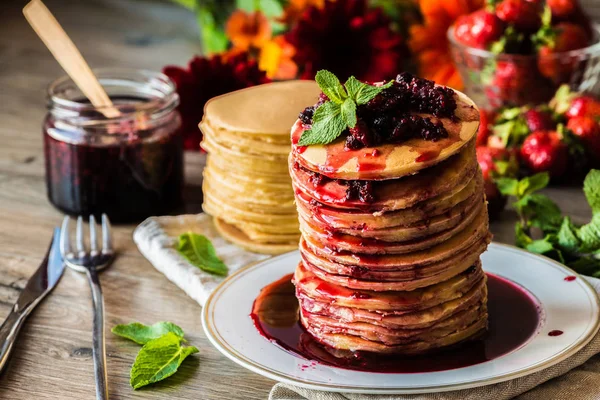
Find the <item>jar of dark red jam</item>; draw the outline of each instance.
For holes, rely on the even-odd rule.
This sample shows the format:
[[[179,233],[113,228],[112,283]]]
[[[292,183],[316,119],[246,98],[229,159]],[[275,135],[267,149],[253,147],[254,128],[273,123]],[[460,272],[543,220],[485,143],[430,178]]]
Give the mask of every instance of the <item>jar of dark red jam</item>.
[[[49,101],[48,111],[43,128],[48,198],[55,207],[68,214],[85,215],[107,213],[113,222],[135,222],[152,215],[159,215],[171,212],[182,203],[183,173],[183,147],[180,129],[181,122],[177,107],[179,100],[173,83],[163,74],[140,70],[104,69],[95,72],[118,112],[106,115],[106,111],[92,106],[72,80],[67,77],[60,78],[50,85],[48,93]]]

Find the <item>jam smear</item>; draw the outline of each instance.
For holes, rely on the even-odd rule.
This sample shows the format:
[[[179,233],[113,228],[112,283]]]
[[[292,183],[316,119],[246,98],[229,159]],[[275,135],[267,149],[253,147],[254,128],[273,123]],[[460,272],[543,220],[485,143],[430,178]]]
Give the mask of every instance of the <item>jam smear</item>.
[[[553,330],[549,332],[548,335],[549,336],[553,337],[562,335],[564,332],[560,330]]]
[[[570,282],[576,280],[576,276],[568,276],[564,278],[564,281]]]
[[[298,322],[298,303],[290,274],[264,288],[255,301],[251,315],[258,330],[264,337],[286,350],[312,362],[316,361],[325,364],[345,369],[373,372],[392,373],[415,373],[441,371],[465,367],[489,361],[516,350],[527,342],[537,330],[540,322],[537,303],[528,293],[513,283],[496,275],[488,274],[488,297],[489,329],[484,337],[430,354],[419,356],[389,356],[364,352],[341,351],[319,343]]]

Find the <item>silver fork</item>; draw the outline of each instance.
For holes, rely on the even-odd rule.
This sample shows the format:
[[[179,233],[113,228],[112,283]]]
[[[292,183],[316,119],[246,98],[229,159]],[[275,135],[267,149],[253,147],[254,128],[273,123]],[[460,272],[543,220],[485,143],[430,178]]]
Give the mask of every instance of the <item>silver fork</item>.
[[[96,230],[96,220],[92,214],[89,218],[89,227],[90,231],[89,242],[90,247],[89,252],[85,249],[82,216],[77,217],[76,238],[76,251],[72,251],[71,243],[69,235],[69,227],[70,217],[66,216],[63,221],[61,232],[61,250],[65,263],[68,267],[77,271],[86,273],[91,289],[94,309],[93,332],[93,356],[96,385],[96,400],[108,400],[106,364],[105,337],[104,330],[104,302],[100,283],[97,272],[107,267],[114,258],[110,228],[110,223],[107,216],[102,214],[102,249],[98,249]]]

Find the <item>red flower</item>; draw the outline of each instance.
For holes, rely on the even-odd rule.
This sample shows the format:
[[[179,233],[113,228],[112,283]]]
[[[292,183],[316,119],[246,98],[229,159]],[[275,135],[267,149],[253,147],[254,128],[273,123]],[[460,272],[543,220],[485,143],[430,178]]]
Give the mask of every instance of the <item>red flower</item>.
[[[345,79],[352,75],[361,80],[373,82],[393,77],[402,70],[403,61],[407,59],[404,39],[390,28],[391,22],[380,8],[368,8],[366,0],[347,0],[345,1],[327,1],[323,8],[311,7],[304,12],[294,27],[286,35],[286,40],[296,48],[296,53],[293,59],[302,70],[301,77],[305,79],[313,79],[318,70],[327,68],[341,79]]]
[[[175,82],[180,99],[179,111],[182,117],[182,129],[185,149],[190,150],[199,150],[199,144],[202,138],[202,134],[198,126],[203,116],[205,102],[216,96],[255,85],[270,82],[264,72],[258,69],[256,61],[250,60],[247,52],[241,52],[231,55],[224,54],[213,56],[209,58],[201,57],[194,57],[190,62],[187,68],[182,68],[175,66],[167,66],[162,71]]]

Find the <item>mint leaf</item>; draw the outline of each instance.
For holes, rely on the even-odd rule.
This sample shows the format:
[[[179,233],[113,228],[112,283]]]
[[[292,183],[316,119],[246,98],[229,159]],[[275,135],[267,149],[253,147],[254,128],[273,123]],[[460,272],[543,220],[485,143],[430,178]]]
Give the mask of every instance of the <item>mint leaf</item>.
[[[562,222],[562,213],[559,207],[551,199],[544,195],[537,193],[532,193],[524,196],[518,201],[514,205],[516,209],[528,217],[532,226],[538,227],[544,231],[549,231],[554,232],[558,230]]]
[[[507,178],[497,178],[495,182],[501,194],[507,196],[517,196],[518,194],[519,181],[517,179]]]
[[[171,332],[169,332],[159,338],[151,340],[144,345],[138,354],[130,372],[130,384],[135,389],[160,381],[172,375],[176,372],[183,361],[191,354],[197,353],[199,351],[195,346],[183,347],[181,345],[182,338]]]
[[[581,242],[580,252],[585,253],[591,253],[596,251],[600,249],[600,214],[594,214],[592,219],[589,223],[579,228],[578,233],[578,237]]]
[[[535,240],[525,246],[526,250],[534,253],[541,254],[547,253],[554,250],[554,246],[551,240],[550,236],[547,236],[543,239]]]
[[[530,244],[533,242],[532,238],[527,234],[523,225],[519,222],[518,221],[515,225],[515,242],[518,247],[525,248]]]
[[[339,104],[331,102],[326,102],[317,108],[313,117],[313,123],[311,129],[303,132],[299,140],[298,145],[305,146],[316,144],[326,144],[330,143],[339,137],[346,128],[347,126],[341,111],[341,107]]]
[[[338,78],[332,73],[326,70],[321,70],[316,73],[315,79],[321,89],[326,96],[333,102],[341,105],[345,100],[348,96],[345,89],[341,84]]]
[[[583,191],[584,191],[587,200],[594,214],[600,212],[600,170],[592,169],[587,175],[584,181]]]
[[[110,330],[114,334],[129,339],[139,344],[145,344],[151,340],[159,338],[169,332],[175,333],[178,337],[183,338],[184,334],[183,330],[178,326],[170,322],[158,322],[150,326],[149,326],[136,322],[125,325],[121,324],[115,326]]]
[[[221,259],[217,256],[216,251],[209,239],[202,235],[196,234],[191,232],[187,232],[179,236],[177,251],[193,265],[206,272],[222,276],[226,276],[228,272],[228,269]]]
[[[550,180],[549,174],[546,172],[542,172],[544,173],[539,173],[532,176],[526,177],[519,182],[518,187],[518,196],[524,196],[545,188],[548,184]]]
[[[576,253],[580,245],[580,242],[577,236],[577,231],[575,226],[571,222],[570,217],[565,217],[561,225],[557,235],[558,245],[564,250],[571,253]]]
[[[341,112],[345,122],[348,127],[353,128],[355,127],[357,122],[356,109],[356,103],[351,98],[347,98],[344,102],[341,107]]]
[[[345,83],[346,89],[350,98],[354,99],[357,105],[361,105],[365,104],[371,100],[385,89],[390,88],[393,84],[393,80],[383,85],[379,86],[375,86],[363,83],[358,80],[352,75]]]

